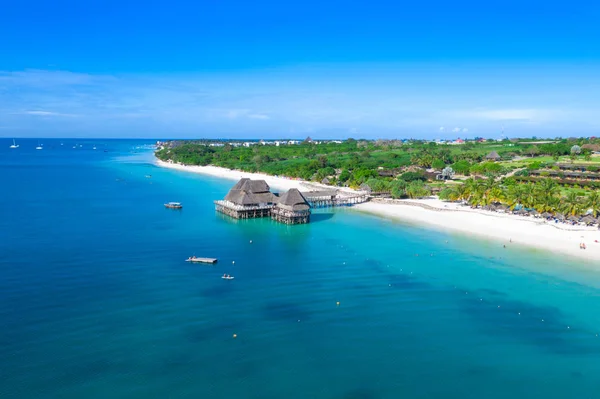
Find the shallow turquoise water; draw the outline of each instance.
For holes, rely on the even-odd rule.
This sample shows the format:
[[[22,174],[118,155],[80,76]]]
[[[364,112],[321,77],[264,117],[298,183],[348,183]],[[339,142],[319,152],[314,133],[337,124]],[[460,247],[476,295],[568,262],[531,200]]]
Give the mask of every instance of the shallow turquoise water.
[[[401,224],[348,209],[316,212],[310,225],[289,227],[262,220],[236,222],[215,214],[211,200],[223,197],[232,182],[157,168],[150,163],[150,153],[137,141],[78,141],[84,146],[73,150],[74,140],[46,141],[44,151],[34,151],[36,141],[22,141],[20,150],[8,150],[9,142],[0,141],[0,210],[0,397],[5,398],[370,398],[520,398],[598,397],[600,364],[600,275],[591,264],[523,248],[502,249],[502,244]],[[220,258],[216,266],[189,265],[183,260],[191,254]],[[161,205],[168,201],[183,201],[183,211],[169,211]],[[224,272],[236,276],[232,282],[219,279]]]

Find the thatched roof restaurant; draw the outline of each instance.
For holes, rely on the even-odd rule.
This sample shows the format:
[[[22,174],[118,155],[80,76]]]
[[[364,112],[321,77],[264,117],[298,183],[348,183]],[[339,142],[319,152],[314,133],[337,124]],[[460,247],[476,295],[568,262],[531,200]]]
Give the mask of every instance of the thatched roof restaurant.
[[[297,224],[308,223],[310,219],[311,207],[309,203],[302,193],[296,189],[291,189],[279,197],[272,193],[268,184],[263,180],[251,180],[247,178],[243,178],[232,187],[223,200],[215,201],[217,211],[237,219],[244,219],[264,217],[270,217],[274,220],[288,224]]]
[[[240,205],[254,205],[259,206],[262,204],[273,204],[275,196],[270,191],[269,185],[263,180],[251,180],[247,178],[242,178],[237,184],[233,186],[225,197],[225,201]]]
[[[270,211],[277,197],[271,192],[268,184],[263,180],[251,180],[247,178],[243,178],[233,186],[223,200],[215,201],[216,210],[229,216],[239,219],[265,217],[270,215]]]
[[[310,222],[311,207],[306,199],[299,190],[293,188],[277,199],[276,203],[271,210],[271,216],[273,220],[288,224],[304,224]]]

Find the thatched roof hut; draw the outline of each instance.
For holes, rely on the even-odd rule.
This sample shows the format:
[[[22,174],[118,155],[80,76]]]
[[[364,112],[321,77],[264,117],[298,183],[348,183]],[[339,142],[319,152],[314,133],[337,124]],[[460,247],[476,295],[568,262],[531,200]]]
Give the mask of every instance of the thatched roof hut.
[[[293,188],[288,191],[278,198],[276,205],[277,207],[296,212],[299,211],[305,211],[310,209],[310,205],[306,199],[298,189]]]
[[[579,222],[580,218],[576,216],[572,215],[568,217],[567,220],[574,222]]]
[[[362,183],[359,188],[362,191],[364,191],[368,193],[371,193],[372,191],[371,187],[367,184],[366,183]]]
[[[496,161],[500,160],[501,158],[497,152],[496,151],[492,151],[485,157],[487,160]]]
[[[226,196],[224,201],[228,201],[237,205],[249,205],[268,204],[273,203],[276,197],[271,193],[269,185],[263,180],[251,180],[247,178],[243,178],[232,187]]]
[[[545,218],[549,218],[553,216],[552,214],[548,212],[545,212],[541,214],[541,217]]]
[[[555,215],[555,218],[558,220],[563,221],[565,220],[565,216],[562,214],[559,213]]]
[[[581,223],[582,222],[588,225],[596,224],[597,222],[597,221],[593,216],[589,215],[587,215],[581,219]]]
[[[271,211],[271,215],[272,219],[282,223],[291,224],[302,224],[309,223],[310,219],[310,210],[311,206],[303,195],[298,189],[292,188],[281,196],[277,200]]]
[[[322,179],[321,182],[323,184],[330,184],[330,180],[326,177]]]

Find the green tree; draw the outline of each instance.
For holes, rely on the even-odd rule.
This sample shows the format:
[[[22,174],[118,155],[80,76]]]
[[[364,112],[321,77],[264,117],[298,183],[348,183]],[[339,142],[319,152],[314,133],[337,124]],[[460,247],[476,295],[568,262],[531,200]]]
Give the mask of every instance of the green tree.
[[[406,172],[400,176],[400,180],[401,179],[408,182],[419,180],[422,181],[426,181],[427,179],[423,171],[420,171],[416,172]]]
[[[592,211],[594,217],[597,217],[598,213],[600,209],[600,192],[596,190],[592,190],[585,199],[585,208]]]
[[[570,191],[563,199],[563,209],[566,214],[572,215],[576,215],[580,212],[581,208],[581,204],[578,193],[574,191]]]
[[[435,159],[432,163],[431,165],[433,169],[440,170],[442,170],[445,166],[445,162],[440,159]]]
[[[427,188],[423,182],[419,180],[416,180],[409,183],[406,188],[406,193],[408,197],[412,199],[417,198],[421,198],[430,195],[431,191]]]
[[[468,175],[471,165],[467,160],[461,160],[456,162],[451,166],[454,171],[458,174],[463,175]]]
[[[348,169],[343,169],[338,178],[338,181],[342,183],[346,182],[347,181],[351,178],[351,174]]]
[[[395,180],[390,183],[391,189],[391,195],[392,197],[397,199],[406,197],[406,190],[407,184],[405,181],[401,180]]]

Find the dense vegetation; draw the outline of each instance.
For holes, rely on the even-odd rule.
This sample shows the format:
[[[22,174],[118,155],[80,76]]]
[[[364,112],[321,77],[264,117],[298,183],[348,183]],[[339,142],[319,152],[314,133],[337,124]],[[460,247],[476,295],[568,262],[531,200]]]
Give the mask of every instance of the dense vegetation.
[[[596,190],[587,191],[581,190],[561,191],[558,181],[548,178],[535,182],[520,183],[517,179],[509,177],[500,181],[490,178],[483,180],[468,179],[462,184],[451,187],[444,188],[439,194],[440,199],[455,201],[465,201],[474,206],[486,206],[498,204],[504,204],[513,210],[518,206],[528,209],[534,209],[540,213],[559,213],[567,215],[580,215],[591,211],[595,218],[600,210],[600,192]]]
[[[493,202],[507,204],[512,207],[517,204],[546,211],[583,211],[591,194],[586,192],[600,186],[600,184],[592,181],[600,165],[592,153],[600,151],[600,139],[558,139],[551,142],[526,140],[476,141],[455,145],[416,141],[370,141],[349,139],[343,142],[315,143],[308,141],[293,145],[274,145],[267,143],[244,146],[239,143],[217,142],[169,142],[156,152],[157,158],[190,165],[213,165],[228,168],[310,180],[332,185],[368,189],[373,192],[387,194],[395,198],[419,198],[438,191],[443,198],[467,201],[474,205],[485,205]],[[558,165],[576,162],[583,164],[579,177],[559,169]],[[549,182],[553,184],[551,191],[545,191]],[[548,201],[539,199],[546,193]]]

